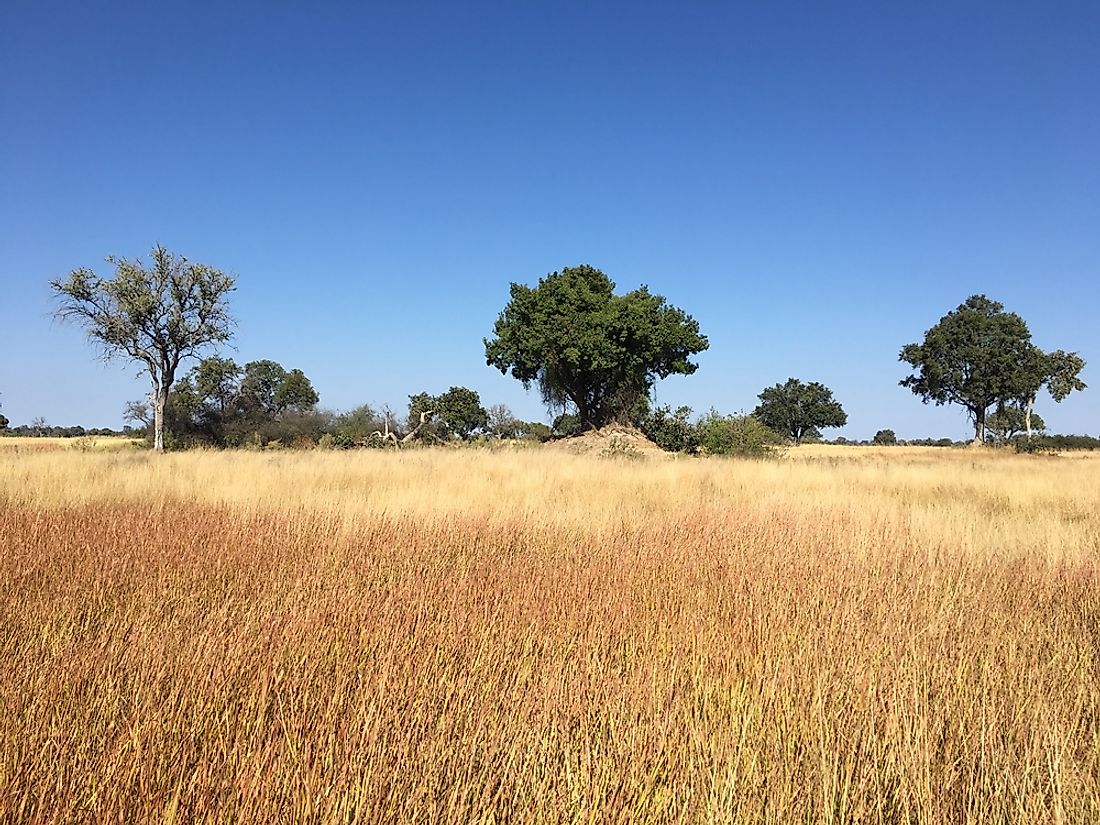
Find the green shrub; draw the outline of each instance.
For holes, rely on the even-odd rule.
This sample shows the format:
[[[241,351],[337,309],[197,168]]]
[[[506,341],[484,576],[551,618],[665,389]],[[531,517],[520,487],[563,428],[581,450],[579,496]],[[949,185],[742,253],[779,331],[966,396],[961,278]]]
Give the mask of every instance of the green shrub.
[[[700,436],[699,429],[690,419],[692,411],[690,407],[682,406],[673,411],[669,406],[663,406],[646,412],[639,420],[639,427],[648,438],[664,450],[676,452],[695,452],[700,444]]]
[[[755,458],[774,458],[782,455],[782,438],[752,415],[722,416],[713,411],[699,421],[698,428],[700,444],[705,452],[710,455],[728,455]]]

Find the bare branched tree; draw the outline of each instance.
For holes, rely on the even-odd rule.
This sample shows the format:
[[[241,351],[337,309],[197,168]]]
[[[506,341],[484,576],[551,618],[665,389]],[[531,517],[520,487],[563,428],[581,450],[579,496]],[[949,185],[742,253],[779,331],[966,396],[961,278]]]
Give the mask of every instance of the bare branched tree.
[[[383,430],[377,430],[371,433],[369,438],[378,438],[382,440],[383,444],[390,443],[396,448],[409,444],[418,434],[423,426],[433,416],[433,411],[422,411],[417,425],[402,437],[398,438],[397,433],[390,428],[390,415],[386,416]]]

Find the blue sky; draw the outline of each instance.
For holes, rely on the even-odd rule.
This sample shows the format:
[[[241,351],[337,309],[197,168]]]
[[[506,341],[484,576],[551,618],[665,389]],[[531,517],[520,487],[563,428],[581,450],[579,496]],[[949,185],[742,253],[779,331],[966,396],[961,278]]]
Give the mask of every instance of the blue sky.
[[[79,329],[53,322],[47,280],[82,265],[109,275],[104,255],[146,256],[154,242],[237,275],[235,359],[271,358],[307,372],[329,408],[405,403],[407,394],[464,385],[528,418],[545,418],[538,396],[484,365],[483,345],[514,281],[532,283],[549,271],[584,262],[600,267],[625,291],[643,283],[695,316],[711,343],[695,375],[658,384],[659,402],[730,411],[752,408],[761,389],[792,376],[827,383],[850,415],[842,434],[860,439],[888,426],[904,437],[968,434],[962,412],[925,406],[896,382],[905,374],[897,352],[972,293],[984,292],[1026,318],[1040,347],[1081,351],[1092,389],[1037,408],[1056,431],[1100,433],[1100,20],[1096,2],[1022,3],[174,3],[7,3],[0,22],[0,404],[14,425],[42,415],[52,424],[120,425],[123,404],[148,392],[132,366],[100,364]]]

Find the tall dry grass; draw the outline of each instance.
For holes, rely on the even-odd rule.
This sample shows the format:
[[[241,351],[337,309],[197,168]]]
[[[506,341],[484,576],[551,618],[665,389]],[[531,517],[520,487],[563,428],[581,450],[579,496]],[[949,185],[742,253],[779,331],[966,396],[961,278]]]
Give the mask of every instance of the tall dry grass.
[[[1100,811],[1100,462],[951,450],[795,450],[782,462],[685,461],[624,463],[530,451],[520,453],[190,454],[0,453],[0,819],[7,821],[626,822],[1097,822]]]

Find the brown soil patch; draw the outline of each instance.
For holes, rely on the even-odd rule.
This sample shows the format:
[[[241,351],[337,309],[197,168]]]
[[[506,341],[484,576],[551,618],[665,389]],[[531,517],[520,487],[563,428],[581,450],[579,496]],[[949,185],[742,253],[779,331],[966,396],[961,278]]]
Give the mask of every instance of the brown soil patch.
[[[548,442],[547,447],[579,455],[592,455],[612,457],[620,456],[625,457],[666,458],[671,455],[645,436],[639,429],[628,425],[611,424],[601,429]]]

